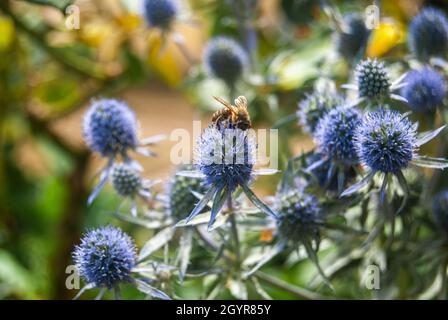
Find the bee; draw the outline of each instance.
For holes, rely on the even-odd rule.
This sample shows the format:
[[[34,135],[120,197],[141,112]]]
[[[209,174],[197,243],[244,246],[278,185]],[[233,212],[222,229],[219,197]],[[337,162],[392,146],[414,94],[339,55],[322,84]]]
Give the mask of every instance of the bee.
[[[214,99],[221,103],[226,108],[219,110],[213,114],[212,118],[212,122],[219,126],[223,125],[226,127],[231,124],[238,128],[242,130],[246,130],[252,127],[250,116],[247,109],[247,100],[244,96],[240,96],[234,100],[235,106],[231,105],[230,103],[223,99],[218,97],[214,97]]]

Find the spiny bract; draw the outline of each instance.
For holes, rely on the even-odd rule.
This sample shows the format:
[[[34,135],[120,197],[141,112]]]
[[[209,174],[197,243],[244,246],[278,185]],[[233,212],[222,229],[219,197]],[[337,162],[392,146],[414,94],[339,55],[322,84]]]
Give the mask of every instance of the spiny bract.
[[[133,149],[137,144],[137,121],[135,115],[125,102],[112,99],[102,99],[93,102],[90,108],[84,116],[83,125],[83,132],[86,143],[92,151],[99,152],[102,156],[111,157],[117,154],[124,153],[129,149]]]
[[[410,24],[408,36],[408,44],[411,51],[419,60],[427,61],[432,57],[446,57],[448,50],[448,19],[444,12],[438,9],[432,8],[426,8],[420,12],[417,16],[414,17]]]
[[[446,95],[447,88],[444,78],[440,73],[429,67],[418,70],[414,70],[408,73],[405,79],[407,85],[401,89],[401,95],[408,100],[408,106],[414,111],[424,113],[433,112],[437,107],[441,105]]]
[[[295,242],[300,242],[306,240],[317,240],[319,237],[319,228],[321,216],[321,210],[315,197],[304,193],[296,189],[294,190],[290,190],[277,196],[275,202],[275,209],[278,214],[276,221],[278,232],[280,237]]]
[[[117,193],[123,196],[127,196],[132,197],[136,195],[139,191],[142,186],[142,180],[140,176],[140,172],[136,169],[130,165],[125,164],[121,163],[121,164],[114,165],[111,176],[112,184]]]
[[[416,140],[417,128],[406,116],[396,111],[381,109],[376,112],[368,112],[364,117],[361,124],[356,132],[355,139],[355,144],[359,157],[363,164],[375,171],[379,171],[385,173],[396,173],[407,167],[417,150]]]
[[[170,27],[172,23],[178,14],[179,9],[179,5],[177,0],[144,0],[143,8],[145,17],[149,25],[153,27],[157,27],[162,29],[166,29]]]
[[[205,64],[205,68],[208,73],[213,76],[221,79],[229,85],[234,85],[237,79],[241,77],[248,66],[248,56],[244,49],[235,41],[226,37],[219,36],[211,39],[207,44],[204,51],[203,58]]]
[[[239,186],[244,185],[251,181],[251,176],[253,172],[253,167],[256,161],[256,145],[255,136],[252,130],[242,130],[234,128],[220,129],[214,124],[206,128],[202,133],[197,142],[195,149],[195,164],[199,166],[200,171],[205,175],[206,184],[216,186],[220,189],[225,187],[233,191]]]
[[[81,277],[89,284],[93,284],[97,287],[105,287],[109,289],[113,288],[121,282],[127,282],[131,281],[131,269],[136,265],[136,249],[134,243],[130,237],[118,228],[110,226],[106,226],[98,229],[94,229],[85,234],[81,240],[81,244],[75,247],[73,254],[74,261]]]
[[[325,114],[323,118],[319,122],[315,132],[314,139],[320,153],[329,160],[340,161],[347,164],[356,164],[358,159],[353,140],[354,134],[357,127],[360,123],[361,116],[357,109],[340,106]]]
[[[380,62],[376,59],[369,59],[364,60],[357,65],[355,74],[358,88],[359,97],[379,98],[380,97],[389,94],[390,83],[388,74],[384,65],[384,63]]]

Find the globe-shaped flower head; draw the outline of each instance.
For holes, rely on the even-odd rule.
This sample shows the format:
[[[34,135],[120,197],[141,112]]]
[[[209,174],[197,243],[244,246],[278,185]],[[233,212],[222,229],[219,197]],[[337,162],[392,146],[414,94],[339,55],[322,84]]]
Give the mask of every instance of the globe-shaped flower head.
[[[123,196],[128,197],[132,197],[136,196],[142,187],[142,180],[140,176],[140,172],[131,166],[126,164],[118,164],[113,167],[111,176],[112,184],[117,193]]]
[[[168,187],[168,208],[171,216],[176,220],[180,220],[186,218],[192,211],[195,207],[197,202],[197,197],[191,192],[195,192],[202,194],[206,192],[206,188],[201,179],[196,179],[191,177],[176,175],[176,174],[171,177]],[[192,170],[195,168],[191,165],[184,165],[179,170]]]
[[[296,244],[304,241],[319,240],[319,229],[321,221],[321,210],[315,197],[305,194],[298,190],[291,190],[276,197],[275,206],[276,211],[278,214],[276,221],[279,236],[283,239],[289,240]]]
[[[153,27],[157,27],[161,29],[168,29],[178,14],[179,10],[178,0],[144,0],[143,7],[144,14],[147,21],[149,25]]]
[[[362,58],[369,36],[370,30],[366,28],[364,19],[361,15],[354,13],[346,15],[343,19],[347,30],[336,33],[336,44],[337,50],[346,60],[351,61],[357,57]]]
[[[319,121],[325,114],[327,112],[335,108],[339,105],[343,103],[343,99],[339,95],[331,93],[328,94],[324,93],[315,92],[315,93],[308,95],[304,100],[300,101],[298,110],[297,111],[297,115],[299,119],[299,122],[305,132],[312,133],[314,132]]]
[[[438,227],[444,232],[448,235],[448,190],[443,190],[440,192],[434,197],[432,206],[433,212],[434,217]]]
[[[131,271],[136,263],[136,249],[132,239],[118,228],[110,226],[104,227],[92,230],[85,234],[81,240],[81,244],[75,247],[73,254],[74,261],[81,277],[89,284],[99,287],[105,287],[108,289],[112,289],[122,282],[127,282],[131,281]]]
[[[227,85],[233,87],[238,79],[242,76],[248,65],[249,60],[246,52],[238,43],[231,39],[226,37],[214,37],[207,44],[204,51],[203,58],[207,72],[212,76],[221,79],[226,82]]]
[[[408,73],[405,79],[407,85],[401,89],[401,94],[408,102],[410,109],[417,112],[426,113],[434,112],[436,108],[442,104],[447,92],[446,83],[443,76],[432,68],[426,67],[420,70],[414,70]]]
[[[369,58],[359,63],[356,68],[356,75],[355,73],[357,84],[359,97],[378,98],[388,94],[391,85],[389,79],[384,63],[377,61],[379,60]]]
[[[251,180],[253,169],[256,159],[256,152],[257,148],[254,135],[252,131],[241,130],[231,126],[228,128],[220,128],[214,124],[206,128],[198,140],[195,151],[195,162],[199,167],[200,171],[204,174],[206,184],[210,186],[215,186],[219,189],[227,188],[231,193],[239,186],[247,185]]]
[[[417,16],[414,17],[410,24],[408,39],[408,44],[411,51],[419,60],[427,61],[432,57],[446,57],[448,50],[448,19],[444,13],[441,10],[433,8],[426,8],[420,12]]]
[[[137,144],[137,121],[135,115],[125,102],[112,99],[101,99],[94,102],[85,115],[83,125],[83,131],[85,140],[90,149],[95,152],[99,152],[103,157],[112,157],[118,154],[126,153],[127,150],[135,148]]]
[[[326,160],[332,160],[349,164],[355,164],[359,162],[353,140],[355,131],[361,120],[359,111],[355,108],[349,108],[344,106],[340,106],[328,112],[327,112],[319,122],[315,132],[314,139],[317,146],[318,150]]]
[[[358,154],[362,162],[367,166],[373,170],[385,173],[396,173],[406,168],[416,152],[416,126],[406,117],[396,111],[388,110],[381,110],[377,112],[370,112],[365,115],[361,125],[357,131],[355,137]]]

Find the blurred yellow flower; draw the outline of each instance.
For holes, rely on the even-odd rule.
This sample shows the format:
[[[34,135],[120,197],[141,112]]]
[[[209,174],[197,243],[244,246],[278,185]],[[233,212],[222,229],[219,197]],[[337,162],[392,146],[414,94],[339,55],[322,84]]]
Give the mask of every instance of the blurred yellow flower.
[[[373,30],[368,44],[366,53],[368,57],[379,57],[386,53],[394,47],[404,41],[404,32],[405,34],[404,26],[399,22],[391,18],[381,21],[378,28]]]

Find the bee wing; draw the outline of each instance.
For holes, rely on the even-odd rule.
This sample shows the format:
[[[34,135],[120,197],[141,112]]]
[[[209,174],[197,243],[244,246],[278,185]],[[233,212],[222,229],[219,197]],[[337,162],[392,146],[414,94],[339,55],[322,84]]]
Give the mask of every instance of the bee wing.
[[[238,108],[242,108],[247,109],[247,100],[245,96],[239,96],[235,101],[234,100],[235,104]]]

